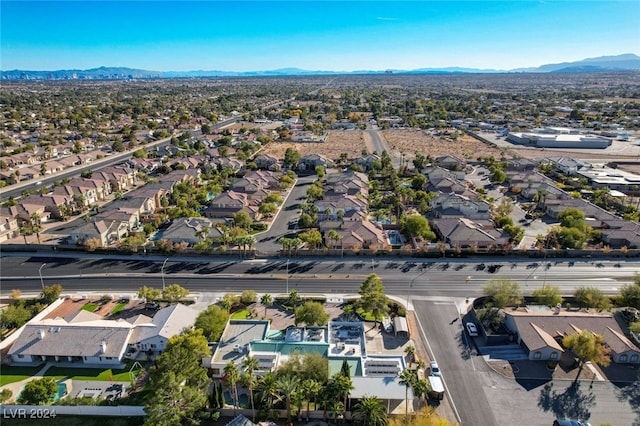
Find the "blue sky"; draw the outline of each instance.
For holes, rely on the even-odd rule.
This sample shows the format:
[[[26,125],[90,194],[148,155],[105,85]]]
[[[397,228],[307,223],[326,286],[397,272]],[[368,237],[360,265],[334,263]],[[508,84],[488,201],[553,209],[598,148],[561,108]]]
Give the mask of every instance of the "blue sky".
[[[122,66],[160,71],[207,70],[246,71],[296,67],[311,70],[332,70],[337,71],[427,68],[457,66],[474,68],[509,69],[625,53],[640,54],[640,3],[636,0],[613,1],[581,0],[425,1],[321,1],[179,1],[45,1],[41,2],[0,0],[0,69],[54,70],[59,69],[84,69],[102,66]]]

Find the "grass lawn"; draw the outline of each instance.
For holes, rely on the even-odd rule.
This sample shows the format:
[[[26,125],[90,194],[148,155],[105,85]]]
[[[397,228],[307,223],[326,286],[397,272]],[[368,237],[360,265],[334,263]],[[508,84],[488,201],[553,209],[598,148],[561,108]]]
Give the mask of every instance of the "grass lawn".
[[[45,376],[54,376],[57,380],[69,377],[75,380],[100,381],[110,381],[112,376],[114,381],[130,381],[129,369],[131,368],[131,364],[127,364],[124,370],[113,370],[109,368],[105,369],[79,368],[73,368],[53,367],[49,368],[45,374]]]
[[[40,370],[44,366],[42,365],[31,367],[21,367],[8,366],[2,365],[0,372],[0,386],[3,386],[7,384],[17,382],[28,378],[32,376]]]
[[[252,312],[248,309],[242,309],[242,310],[235,312],[231,315],[231,319],[247,319],[249,315]]]
[[[86,303],[82,308],[82,310],[85,310],[90,312],[94,312],[99,306],[98,304],[94,303]]]
[[[122,311],[127,304],[123,302],[119,302],[119,303],[115,305],[111,312],[111,315],[114,315]]]

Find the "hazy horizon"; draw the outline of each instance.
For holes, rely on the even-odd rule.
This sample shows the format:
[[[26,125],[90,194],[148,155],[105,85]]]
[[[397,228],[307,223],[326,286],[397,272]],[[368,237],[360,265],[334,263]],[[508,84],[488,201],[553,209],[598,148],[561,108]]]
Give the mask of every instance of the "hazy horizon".
[[[45,1],[39,2],[2,0],[0,69],[48,70],[97,68],[101,66],[133,68],[164,72],[171,71],[214,70],[241,72],[287,68],[335,71],[436,68],[454,67],[505,70],[628,53],[638,54],[640,35],[640,9],[636,0],[622,1],[454,1],[426,2],[354,1],[350,2],[196,1],[181,2],[163,1]]]

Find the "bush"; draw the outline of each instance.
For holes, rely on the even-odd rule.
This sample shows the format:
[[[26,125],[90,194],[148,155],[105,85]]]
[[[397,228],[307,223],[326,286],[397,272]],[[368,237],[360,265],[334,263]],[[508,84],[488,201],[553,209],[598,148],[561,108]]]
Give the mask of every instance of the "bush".
[[[244,305],[246,306],[256,302],[257,300],[256,292],[252,290],[244,290],[241,295],[240,298],[240,302]]]

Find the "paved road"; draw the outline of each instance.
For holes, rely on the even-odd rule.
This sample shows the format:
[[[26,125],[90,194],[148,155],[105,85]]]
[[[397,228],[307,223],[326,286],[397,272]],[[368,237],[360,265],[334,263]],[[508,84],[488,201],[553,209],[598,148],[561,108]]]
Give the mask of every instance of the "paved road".
[[[495,425],[499,424],[492,411],[485,408],[489,406],[487,398],[484,393],[483,386],[476,373],[475,360],[469,354],[459,318],[457,305],[450,301],[413,301],[414,310],[424,333],[423,339],[429,342],[428,350],[438,363],[441,370],[446,389],[460,418],[462,425]]]
[[[306,191],[309,185],[317,179],[317,175],[311,175],[298,178],[294,187],[291,189],[278,214],[275,218],[268,231],[257,235],[256,234],[257,242],[255,246],[259,253],[269,253],[276,254],[281,249],[281,245],[277,242],[280,237],[294,232],[292,227],[297,225],[298,220],[301,213],[300,208],[300,204],[304,203],[306,199]]]
[[[603,262],[601,267],[585,262],[576,261],[572,267],[566,262],[551,265],[548,270],[541,264],[530,260],[506,264],[495,274],[477,270],[478,260],[469,259],[444,262],[429,260],[376,260],[373,264],[371,259],[349,260],[320,258],[316,259],[292,259],[289,263],[290,282],[299,284],[304,292],[329,293],[355,293],[366,275],[374,271],[383,279],[388,294],[405,297],[409,294],[425,296],[476,297],[481,295],[481,287],[489,278],[506,277],[520,282],[526,294],[548,282],[558,286],[564,294],[572,294],[576,286],[596,286],[608,293],[616,293],[622,285],[633,281],[633,274],[640,269],[640,262],[622,262],[618,268],[614,262]],[[36,290],[40,286],[39,269],[46,284],[61,282],[65,288],[72,277],[78,288],[82,288],[82,280],[77,280],[81,275],[86,282],[84,290],[99,289],[102,285],[125,290],[128,284],[121,277],[129,277],[128,290],[134,290],[143,285],[158,285],[163,271],[166,281],[181,283],[194,291],[229,287],[225,282],[241,280],[250,288],[252,280],[262,279],[281,280],[286,278],[286,259],[255,260],[170,258],[162,272],[163,257],[128,256],[106,257],[96,254],[85,254],[79,259],[67,258],[52,254],[14,257],[4,252],[0,262],[0,288],[3,292],[13,288]],[[268,286],[270,292],[278,286]]]

